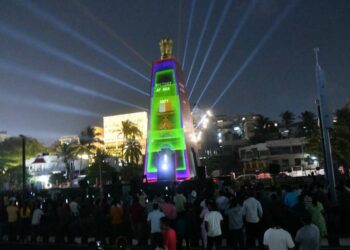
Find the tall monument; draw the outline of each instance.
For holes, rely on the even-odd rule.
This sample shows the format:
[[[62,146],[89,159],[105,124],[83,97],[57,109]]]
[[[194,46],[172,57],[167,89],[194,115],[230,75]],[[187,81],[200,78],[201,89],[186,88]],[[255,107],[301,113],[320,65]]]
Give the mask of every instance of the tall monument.
[[[161,59],[153,62],[152,68],[150,102],[150,109],[148,122],[148,133],[144,173],[149,181],[170,181],[190,179],[195,176],[195,171],[198,160],[196,144],[194,140],[194,128],[189,104],[184,82],[183,72],[180,65],[172,55],[172,49],[173,41],[169,39],[163,39],[159,42],[161,54]]]

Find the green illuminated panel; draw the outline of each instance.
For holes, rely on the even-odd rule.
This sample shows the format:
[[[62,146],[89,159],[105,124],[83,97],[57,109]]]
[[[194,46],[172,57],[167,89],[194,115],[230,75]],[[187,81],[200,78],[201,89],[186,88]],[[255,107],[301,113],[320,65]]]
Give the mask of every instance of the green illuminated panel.
[[[165,147],[169,147],[172,151],[177,152],[177,163],[176,170],[186,170],[184,151],[186,148],[184,132],[181,123],[180,99],[177,93],[177,88],[175,80],[174,69],[159,71],[155,75],[155,81],[153,91],[153,96],[151,102],[152,111],[150,115],[150,126],[148,148],[148,156],[147,172],[157,172],[157,168],[155,164],[155,155]]]

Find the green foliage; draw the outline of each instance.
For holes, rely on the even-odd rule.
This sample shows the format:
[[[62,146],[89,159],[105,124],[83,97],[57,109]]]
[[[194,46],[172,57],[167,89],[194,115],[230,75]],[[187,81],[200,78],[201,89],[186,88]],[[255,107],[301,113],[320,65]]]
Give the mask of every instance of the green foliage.
[[[128,165],[136,165],[139,163],[142,156],[142,152],[141,151],[142,147],[140,143],[137,140],[133,139],[129,139],[125,145],[123,149],[124,151],[124,158]]]
[[[98,181],[100,177],[100,170],[101,172],[102,182],[105,183],[112,180],[112,176],[116,171],[116,169],[108,164],[106,160],[109,156],[105,151],[98,149],[93,159],[94,162],[85,170],[87,178],[87,181],[88,179],[90,183],[95,183],[97,178]]]
[[[345,163],[349,164],[350,158],[350,111],[346,109],[341,109],[336,112],[337,121],[334,125],[334,127],[331,131],[330,136],[331,134],[331,143],[332,147],[333,159],[338,162],[339,165]],[[306,147],[306,151],[313,155],[317,156],[321,160],[323,156],[320,129],[315,129],[307,138],[308,141]]]
[[[298,129],[299,130],[298,135],[304,137],[310,137],[314,136],[317,132],[318,128],[316,115],[312,112],[308,111],[303,111],[299,117],[301,121],[301,122]]]
[[[332,149],[334,156],[335,160],[337,160],[339,164],[345,164],[345,163],[349,164],[350,162],[350,110],[344,108],[339,110],[336,113],[337,118],[337,122],[335,123],[334,128],[331,134]]]
[[[75,149],[76,155],[78,155],[85,154],[90,155],[94,154],[98,148],[97,145],[102,144],[104,143],[96,137],[101,135],[100,134],[96,132],[94,127],[88,126],[87,128],[82,131],[81,132],[79,136],[80,144],[76,144],[76,151]]]
[[[140,143],[138,142],[136,138],[140,138],[142,137],[142,133],[139,129],[136,124],[135,124],[129,120],[125,120],[127,121],[122,121],[122,127],[119,131],[119,134],[123,135],[124,140],[123,145],[119,146],[121,153],[121,158],[126,161],[129,165],[132,164],[138,164],[139,162],[140,157],[142,156],[142,151],[141,153],[142,148]]]
[[[11,137],[0,143],[0,167],[6,169],[18,166],[22,164],[22,138],[18,137]],[[39,153],[46,152],[47,148],[40,143],[34,138],[26,137],[26,159],[33,157]]]
[[[253,144],[255,143],[259,143],[264,142],[268,140],[277,139],[278,137],[278,129],[275,127],[273,122],[267,117],[261,115],[256,119],[255,123],[254,136],[250,139]]]
[[[295,118],[295,117],[294,113],[291,112],[287,110],[287,111],[282,112],[280,115],[283,126],[288,129],[293,122],[294,122]]]
[[[127,121],[122,121],[122,127],[119,132],[119,134],[122,134],[125,140],[130,139],[134,139],[142,137],[142,133],[139,129],[136,124],[135,124],[129,120],[125,120]]]

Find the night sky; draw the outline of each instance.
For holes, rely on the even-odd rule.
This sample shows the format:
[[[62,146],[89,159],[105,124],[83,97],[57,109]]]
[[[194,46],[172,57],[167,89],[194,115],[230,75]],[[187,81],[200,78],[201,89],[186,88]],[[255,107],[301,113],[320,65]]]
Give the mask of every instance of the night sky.
[[[315,111],[316,85],[315,80],[313,47],[320,47],[320,64],[326,73],[330,107],[332,111],[343,106],[350,95],[350,0],[321,0],[293,1],[270,0],[260,1],[252,7],[253,1],[233,0],[230,5],[225,1],[214,1],[210,18],[202,36],[202,30],[211,5],[211,1],[197,0],[194,7],[190,37],[186,36],[189,25],[192,1],[156,0],[149,1],[141,0],[100,0],[68,1],[64,0],[22,1],[0,0],[0,131],[5,130],[12,135],[24,134],[36,137],[46,143],[51,143],[61,135],[76,134],[88,125],[101,125],[103,116],[148,109],[149,80],[151,69],[150,63],[160,57],[158,43],[161,37],[171,37],[174,41],[174,54],[183,64],[186,40],[189,39],[184,67],[185,77],[189,73],[200,37],[203,37],[188,83],[188,93],[197,75],[220,19],[224,19],[190,100],[192,105],[196,102],[236,29],[241,30],[210,85],[198,105],[203,108],[207,108],[217,101],[213,109],[216,114],[244,114],[249,112],[260,113],[277,119],[282,111],[289,110],[297,114],[305,110]],[[216,99],[235,75],[235,79],[220,100]],[[249,8],[253,8],[242,28],[238,27]],[[222,17],[226,8],[227,15]],[[255,49],[261,43],[260,49]]]

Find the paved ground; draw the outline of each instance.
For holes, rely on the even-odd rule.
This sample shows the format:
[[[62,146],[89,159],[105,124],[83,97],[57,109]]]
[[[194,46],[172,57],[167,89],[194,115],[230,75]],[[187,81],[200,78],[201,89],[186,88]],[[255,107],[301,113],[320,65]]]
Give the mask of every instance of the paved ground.
[[[84,245],[75,245],[45,244],[34,244],[16,243],[0,242],[0,249],[3,250],[87,250],[91,249],[92,250],[96,249],[97,250],[99,248],[95,248]],[[350,249],[350,245],[346,247],[346,246],[334,248],[330,247],[322,247],[322,250],[343,250],[347,249],[348,250]],[[121,248],[112,247],[109,246],[102,249],[106,250],[114,250],[119,249]],[[143,248],[134,248],[134,247],[130,249],[136,250],[140,250]],[[191,248],[191,250],[195,250],[200,249],[202,250],[202,248]],[[229,250],[229,248],[222,248],[222,250]],[[251,249],[254,250],[256,249]]]

